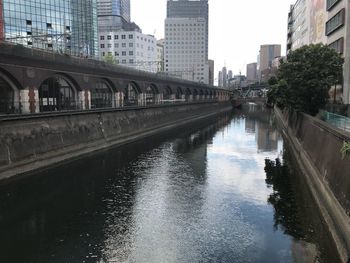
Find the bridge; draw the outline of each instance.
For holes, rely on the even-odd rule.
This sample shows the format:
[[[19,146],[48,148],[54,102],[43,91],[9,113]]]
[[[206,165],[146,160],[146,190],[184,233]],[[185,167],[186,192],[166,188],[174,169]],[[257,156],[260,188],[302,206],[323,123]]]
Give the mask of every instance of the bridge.
[[[66,56],[40,50],[29,49],[22,46],[5,43],[0,43],[0,115],[17,114],[33,114],[45,112],[70,111],[79,111],[131,107],[144,107],[161,104],[166,104],[229,101],[229,92],[216,87],[155,74],[109,64],[96,60]]]

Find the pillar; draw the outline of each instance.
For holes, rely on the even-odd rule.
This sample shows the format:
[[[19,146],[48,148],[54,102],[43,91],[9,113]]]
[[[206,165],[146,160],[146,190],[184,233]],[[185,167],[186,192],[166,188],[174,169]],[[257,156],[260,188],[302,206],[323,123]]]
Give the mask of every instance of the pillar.
[[[26,114],[32,113],[36,113],[40,112],[39,98],[39,94],[37,89],[33,88],[26,88],[28,89],[21,90],[20,93],[20,99],[21,113]]]
[[[124,93],[119,91],[115,93],[114,94],[114,98],[115,102],[114,103],[114,107],[119,108],[119,107],[123,107],[124,105]]]
[[[91,109],[91,92],[88,90],[83,90],[78,93],[78,103],[77,108],[83,110],[87,110]]]

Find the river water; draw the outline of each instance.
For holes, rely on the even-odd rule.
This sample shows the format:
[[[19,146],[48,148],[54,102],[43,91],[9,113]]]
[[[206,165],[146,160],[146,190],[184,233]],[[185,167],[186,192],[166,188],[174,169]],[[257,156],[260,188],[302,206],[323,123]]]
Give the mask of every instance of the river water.
[[[270,112],[251,105],[245,109],[221,116],[217,119],[197,127],[188,127],[111,150],[40,172],[18,182],[0,186],[0,262],[40,263],[49,262],[199,262],[338,262],[337,254],[304,182],[295,168],[281,136],[275,127],[274,118]]]

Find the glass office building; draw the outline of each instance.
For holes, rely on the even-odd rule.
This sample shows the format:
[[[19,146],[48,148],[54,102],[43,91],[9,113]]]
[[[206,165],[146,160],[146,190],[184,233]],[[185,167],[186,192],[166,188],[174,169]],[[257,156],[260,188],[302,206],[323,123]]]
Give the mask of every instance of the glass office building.
[[[97,36],[98,32],[97,17],[97,7],[96,0],[3,0],[3,5],[4,27],[5,40],[11,42],[21,44],[28,47],[43,49],[75,56],[94,57],[98,56],[98,41]]]
[[[97,4],[98,6],[98,10],[99,28],[101,32],[118,30],[122,29],[126,27],[130,24],[130,0],[99,0]]]

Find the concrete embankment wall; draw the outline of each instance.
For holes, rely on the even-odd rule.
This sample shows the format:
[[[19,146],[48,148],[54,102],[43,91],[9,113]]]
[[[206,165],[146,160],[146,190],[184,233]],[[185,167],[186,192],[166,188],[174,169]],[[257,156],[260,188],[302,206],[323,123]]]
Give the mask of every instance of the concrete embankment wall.
[[[286,138],[296,160],[301,168],[315,200],[318,205],[337,247],[342,260],[347,263],[350,258],[350,158],[345,156],[344,160],[340,151],[344,141],[350,141],[349,134],[335,128],[320,120],[305,114],[297,113],[282,112],[276,108],[275,110],[278,121],[281,125],[284,136]]]
[[[7,179],[17,178],[31,171],[61,162],[76,158],[89,153],[116,145],[123,144],[170,129],[177,129],[181,126],[203,120],[231,110],[231,102],[218,102],[214,103],[202,103],[198,104],[158,106],[147,108],[128,109],[99,112],[90,111],[77,113],[71,112],[63,114],[25,117],[10,118],[0,120],[0,181],[3,182]]]

